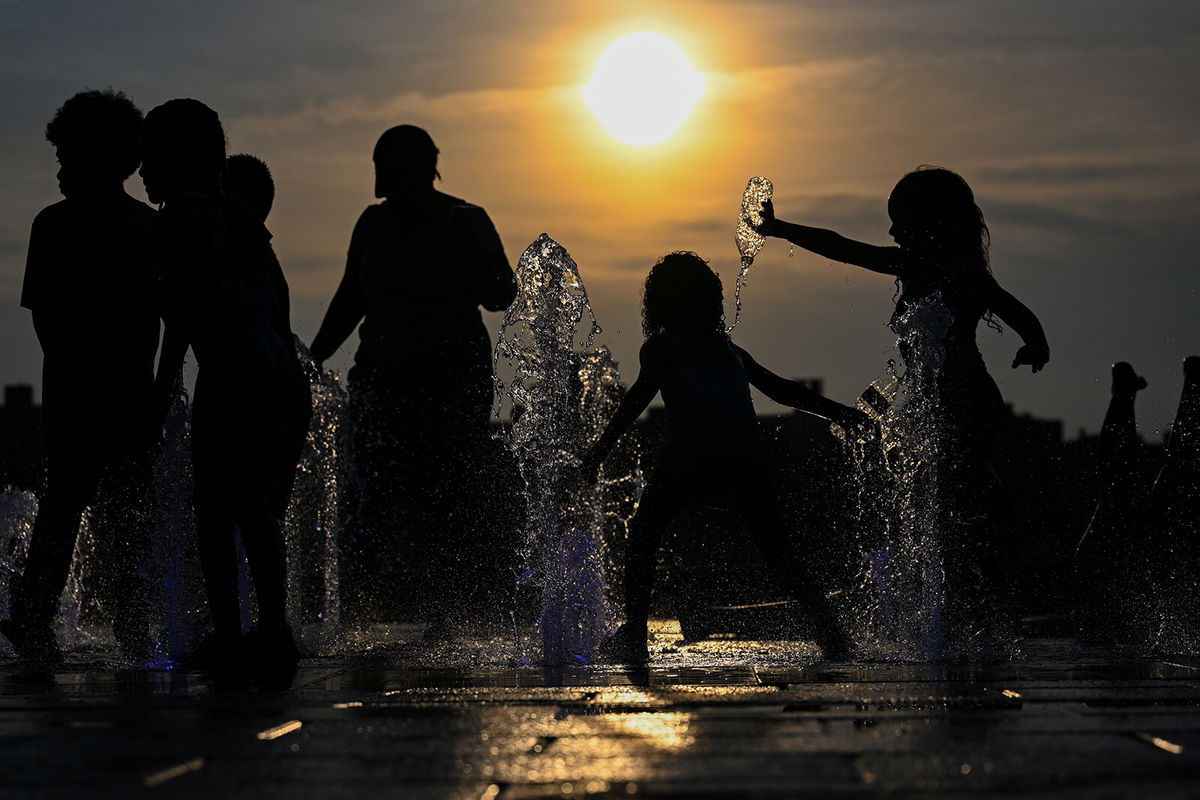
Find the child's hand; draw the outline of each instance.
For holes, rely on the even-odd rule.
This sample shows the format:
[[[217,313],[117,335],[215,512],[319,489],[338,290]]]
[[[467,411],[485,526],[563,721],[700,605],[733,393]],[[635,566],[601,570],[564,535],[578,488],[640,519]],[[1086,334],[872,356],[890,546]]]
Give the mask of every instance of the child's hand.
[[[836,421],[840,427],[847,431],[856,430],[870,430],[875,424],[874,420],[867,414],[854,407],[847,406],[843,406]]]
[[[1031,365],[1033,374],[1039,372],[1051,358],[1047,348],[1035,345],[1031,345],[1025,344],[1017,351],[1011,367],[1015,369],[1024,364]]]
[[[762,221],[760,225],[754,226],[754,230],[761,235],[766,236],[773,236],[777,221],[775,215],[773,208],[773,204],[771,200],[767,200],[762,204],[761,213]]]

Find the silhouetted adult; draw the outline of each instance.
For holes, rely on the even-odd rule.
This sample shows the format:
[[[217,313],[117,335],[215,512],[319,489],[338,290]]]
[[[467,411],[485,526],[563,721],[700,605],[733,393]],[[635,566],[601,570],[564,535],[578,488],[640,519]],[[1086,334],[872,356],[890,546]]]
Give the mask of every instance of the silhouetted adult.
[[[92,521],[103,563],[100,572],[119,644],[129,657],[141,658],[148,643],[145,584],[139,570],[147,543],[149,474],[148,448],[142,435],[148,416],[159,325],[152,298],[153,282],[146,254],[155,211],[124,193],[123,182],[138,168],[142,114],[124,94],[108,90],[77,93],[60,108],[46,129],[46,138],[57,148],[59,185],[65,199],[40,211],[33,223],[21,303],[30,310],[43,354],[43,406],[47,460],[46,490],[40,502],[24,572],[12,587],[12,616],[0,628],[22,657],[52,665],[62,659],[51,625],[68,572],[84,506],[96,503]]]
[[[286,617],[286,563],[282,537],[270,505],[271,467],[283,437],[288,388],[294,385],[297,367],[289,321],[288,288],[262,223],[241,203],[231,200],[219,188],[225,161],[225,134],[216,112],[194,99],[177,99],[157,107],[147,115],[144,126],[142,175],[150,201],[162,203],[154,253],[160,273],[164,342],[155,384],[156,419],[161,423],[189,345],[199,366],[193,400],[192,437],[198,546],[214,628],[201,649],[201,661],[218,673],[234,669],[250,655],[255,666],[273,671],[294,668],[297,650]],[[260,626],[248,648],[241,635],[234,531],[240,531],[254,581]]]
[[[493,224],[483,209],[434,189],[438,150],[428,133],[416,126],[402,125],[386,130],[374,148],[375,194],[385,202],[367,207],[354,228],[343,278],[311,347],[314,359],[321,363],[333,354],[361,322],[360,341],[349,377],[355,482],[359,493],[342,556],[343,611],[352,619],[378,619],[393,612],[394,579],[388,576],[399,560],[398,537],[417,536],[432,559],[467,550],[463,532],[474,523],[468,503],[480,489],[479,467],[494,389],[490,341],[478,308],[496,311],[506,308],[516,296],[515,279]],[[439,582],[453,581],[463,570],[444,560],[437,566]]]
[[[999,329],[996,316],[1014,328],[1024,341],[1012,361],[1013,368],[1028,363],[1036,373],[1050,360],[1049,347],[1040,321],[1022,302],[1001,287],[991,273],[989,254],[990,234],[970,187],[958,174],[944,168],[922,167],[902,177],[887,200],[894,247],[875,246],[847,239],[835,232],[776,220],[771,202],[765,203],[761,234],[782,238],[822,256],[896,277],[899,291],[891,323],[907,368],[901,379],[922,410],[906,433],[917,438],[914,459],[926,463],[919,476],[942,518],[938,528],[960,527],[958,532],[943,538],[941,546],[948,573],[947,588],[958,595],[950,604],[959,610],[979,601],[978,580],[997,561],[989,551],[995,546],[988,511],[992,501],[990,461],[1003,412],[1002,395],[986,368],[975,339],[980,319]],[[964,616],[987,614],[985,609],[975,609]]]

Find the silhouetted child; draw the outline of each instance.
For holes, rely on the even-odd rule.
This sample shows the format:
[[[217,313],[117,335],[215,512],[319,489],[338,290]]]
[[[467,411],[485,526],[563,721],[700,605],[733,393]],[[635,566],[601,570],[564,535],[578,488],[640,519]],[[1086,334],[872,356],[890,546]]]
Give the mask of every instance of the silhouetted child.
[[[921,480],[933,496],[927,498],[941,515],[940,529],[953,525],[963,529],[941,539],[949,589],[960,593],[946,605],[976,630],[987,610],[965,611],[985,595],[977,584],[998,561],[989,513],[994,496],[989,460],[1004,416],[1003,399],[978,350],[975,331],[981,318],[999,331],[996,316],[1017,331],[1023,341],[1012,362],[1013,369],[1027,363],[1037,373],[1051,358],[1046,337],[1038,318],[993,278],[989,260],[989,231],[969,186],[958,174],[944,168],[923,167],[902,177],[889,196],[888,210],[895,247],[875,246],[847,239],[834,232],[776,220],[770,201],[765,204],[761,234],[783,238],[821,256],[896,277],[899,291],[891,323],[907,368],[901,380],[915,401],[906,434],[920,438],[911,452],[923,463]],[[929,453],[938,453],[936,461],[927,461]]]
[[[286,433],[287,394],[296,381],[287,285],[262,223],[243,205],[220,192],[220,179],[226,157],[224,131],[216,112],[196,100],[172,100],[150,111],[144,123],[142,176],[151,201],[164,203],[156,233],[156,262],[160,271],[164,342],[155,383],[156,419],[163,419],[189,345],[198,364],[192,415],[192,438],[198,547],[215,631],[202,644],[199,660],[218,674],[244,668],[244,656],[272,678],[285,678],[296,665],[297,648],[286,618],[286,564],[283,541],[271,504],[271,474]],[[240,532],[255,586],[260,622],[249,643],[242,639],[237,578],[235,530]]]
[[[284,429],[280,446],[271,470],[270,501],[272,512],[281,523],[284,519],[295,483],[297,465],[301,458],[306,441],[312,410],[311,387],[297,359],[294,371],[295,385],[289,389],[289,400],[284,411]],[[223,175],[223,189],[230,198],[245,205],[264,226],[272,208],[275,195],[275,186],[268,164],[256,157],[245,153],[228,156]],[[300,341],[294,336],[294,344]]]
[[[899,246],[875,246],[847,239],[834,232],[776,220],[771,202],[765,203],[761,233],[786,240],[827,258],[896,277],[900,289],[892,321],[895,328],[908,309],[937,295],[952,319],[942,341],[946,353],[937,375],[938,398],[963,456],[982,461],[991,450],[1003,411],[1003,398],[986,368],[976,344],[976,328],[981,318],[998,329],[993,317],[998,317],[1016,330],[1024,342],[1015,355],[1012,368],[1028,363],[1036,373],[1050,360],[1049,347],[1039,320],[1027,307],[1000,286],[990,271],[988,227],[967,183],[958,174],[943,168],[923,167],[902,177],[888,199],[888,212],[892,222],[889,232]],[[912,354],[902,338],[901,353],[907,360]]]
[[[695,252],[675,252],[664,257],[650,270],[644,288],[643,328],[646,339],[640,353],[641,371],[607,428],[583,459],[584,480],[595,482],[600,464],[621,436],[661,390],[668,420],[667,440],[631,521],[625,568],[625,622],[601,650],[607,657],[622,661],[644,661],[647,657],[647,624],[657,548],[669,523],[684,508],[696,504],[733,506],[743,514],[769,567],[805,608],[813,608],[816,637],[828,658],[845,654],[849,647],[808,565],[795,557],[780,522],[765,450],[748,388],[752,383],[774,401],[853,427],[864,423],[865,416],[768,371],[731,342],[724,325],[723,294],[720,279]]]
[[[250,154],[241,153],[227,156],[223,178],[223,188],[227,195],[245,205],[259,221],[265,224],[272,208],[275,196],[275,185],[268,165],[262,160]]]
[[[155,210],[124,193],[123,182],[138,168],[142,114],[124,94],[110,90],[81,92],[67,100],[49,124],[45,136],[57,148],[59,185],[65,199],[41,211],[33,222],[21,304],[32,311],[34,326],[44,354],[43,405],[47,459],[46,490],[40,502],[25,569],[12,588],[12,618],[0,624],[0,628],[22,657],[52,665],[62,659],[51,625],[68,573],[83,509],[94,503],[93,530],[98,539],[103,594],[111,600],[115,634],[124,652],[135,659],[144,656],[148,641],[145,584],[139,569],[145,552],[150,478],[148,451],[143,434],[148,416],[159,324],[153,301],[153,281],[146,254]]]

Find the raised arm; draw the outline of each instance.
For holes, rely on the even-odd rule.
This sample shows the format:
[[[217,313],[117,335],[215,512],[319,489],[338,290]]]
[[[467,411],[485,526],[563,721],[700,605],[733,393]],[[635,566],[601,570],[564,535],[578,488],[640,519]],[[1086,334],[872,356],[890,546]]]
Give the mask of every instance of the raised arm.
[[[647,407],[660,390],[663,370],[663,356],[653,339],[645,343],[641,349],[639,375],[624,397],[616,412],[600,436],[583,458],[582,472],[589,483],[595,483],[600,465],[621,437]]]
[[[823,257],[885,274],[898,275],[900,260],[900,248],[871,245],[846,238],[830,230],[806,226],[779,220],[775,217],[772,203],[768,200],[763,207],[763,222],[758,231],[764,235],[783,239]]]
[[[851,426],[864,424],[869,421],[866,416],[854,408],[840,404],[813,391],[797,382],[786,379],[770,371],[758,364],[748,352],[735,345],[735,348],[741,357],[749,382],[773,401],[845,426]]]
[[[1024,364],[1031,365],[1033,373],[1040,371],[1050,359],[1050,350],[1044,330],[1037,316],[1017,298],[1002,288],[994,279],[989,277],[988,308],[1019,334],[1024,343],[1015,356],[1012,365],[1014,369]]]
[[[331,357],[353,332],[366,313],[367,299],[360,286],[358,275],[359,263],[362,256],[362,238],[366,213],[357,223],[352,236],[344,275],[324,317],[320,328],[311,345],[312,358],[319,364]]]

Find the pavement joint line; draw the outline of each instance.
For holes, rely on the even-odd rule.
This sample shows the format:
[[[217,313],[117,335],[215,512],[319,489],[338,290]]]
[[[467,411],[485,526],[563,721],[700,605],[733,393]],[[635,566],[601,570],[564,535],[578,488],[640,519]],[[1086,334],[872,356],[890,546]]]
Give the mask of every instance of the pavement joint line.
[[[143,785],[149,788],[153,788],[169,781],[183,776],[189,773],[199,771],[205,764],[205,759],[201,756],[189,761],[178,764],[143,778]]]
[[[1170,741],[1164,738],[1155,736],[1149,733],[1139,731],[1132,734],[1138,739],[1153,746],[1173,755],[1181,755],[1184,751],[1184,747],[1176,743]]]
[[[298,720],[292,720],[262,731],[256,734],[257,739],[265,741],[273,740],[300,729],[304,723]]]

